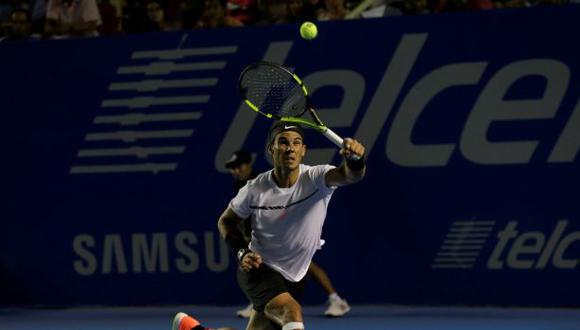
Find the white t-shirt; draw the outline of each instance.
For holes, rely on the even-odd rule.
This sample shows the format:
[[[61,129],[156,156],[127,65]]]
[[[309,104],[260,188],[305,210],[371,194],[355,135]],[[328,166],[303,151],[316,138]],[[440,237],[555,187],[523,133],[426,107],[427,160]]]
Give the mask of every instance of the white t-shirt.
[[[279,272],[285,278],[290,281],[299,282],[306,274],[314,254],[321,246],[321,233],[329,202],[336,187],[328,187],[325,182],[325,174],[335,166],[327,165],[310,166],[301,164],[299,178],[293,186],[288,188],[281,188],[277,186],[273,177],[273,170],[261,174],[246,184],[231,201],[229,206],[239,217],[244,218],[252,217],[252,236],[249,248],[260,254],[264,263]]]
[[[46,18],[56,20],[66,24],[72,24],[80,22],[85,23],[91,21],[96,21],[99,26],[101,23],[101,17],[96,0],[74,0],[69,7],[61,3],[60,0],[49,0],[47,6]]]

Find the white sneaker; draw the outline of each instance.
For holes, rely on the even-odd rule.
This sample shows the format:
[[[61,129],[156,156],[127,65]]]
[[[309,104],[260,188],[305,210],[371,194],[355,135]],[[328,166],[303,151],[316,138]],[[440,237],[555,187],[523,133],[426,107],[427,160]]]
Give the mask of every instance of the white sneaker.
[[[329,299],[328,303],[328,307],[325,312],[324,314],[325,316],[336,317],[340,317],[344,315],[350,311],[350,309],[351,309],[346,300],[339,298],[337,299]]]
[[[236,314],[238,317],[245,318],[249,318],[253,309],[253,304],[249,304],[248,306],[243,309],[237,311]]]

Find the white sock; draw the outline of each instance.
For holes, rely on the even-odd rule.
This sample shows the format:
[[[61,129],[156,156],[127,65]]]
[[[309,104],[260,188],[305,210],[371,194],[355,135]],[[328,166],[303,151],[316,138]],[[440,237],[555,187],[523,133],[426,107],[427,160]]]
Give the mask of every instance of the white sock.
[[[288,322],[290,323],[286,323],[282,328],[282,330],[293,330],[300,329],[304,330],[304,324],[301,322]]]
[[[335,301],[340,300],[341,300],[341,299],[337,292],[335,292],[329,295],[329,300]]]

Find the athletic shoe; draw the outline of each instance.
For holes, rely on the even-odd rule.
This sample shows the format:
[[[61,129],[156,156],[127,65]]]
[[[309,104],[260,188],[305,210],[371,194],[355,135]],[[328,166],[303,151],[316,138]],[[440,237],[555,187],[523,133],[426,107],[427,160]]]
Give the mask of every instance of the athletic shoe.
[[[176,314],[173,320],[172,325],[172,330],[190,330],[195,327],[201,324],[200,323],[200,322],[194,318],[184,313],[181,312]]]
[[[347,302],[346,300],[339,298],[337,299],[329,299],[328,303],[328,307],[323,315],[327,316],[334,317],[339,317],[344,315],[350,311],[350,307]]]
[[[248,306],[243,309],[237,311],[236,314],[238,317],[245,318],[249,318],[253,309],[253,304],[249,304]]]

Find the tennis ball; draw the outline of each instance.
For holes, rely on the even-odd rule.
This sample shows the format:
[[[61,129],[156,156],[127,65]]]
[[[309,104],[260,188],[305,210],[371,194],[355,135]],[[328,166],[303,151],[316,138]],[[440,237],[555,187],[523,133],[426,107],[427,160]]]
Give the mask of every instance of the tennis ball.
[[[304,22],[300,27],[300,34],[303,39],[310,40],[315,39],[318,33],[317,27],[314,23],[310,22]]]

